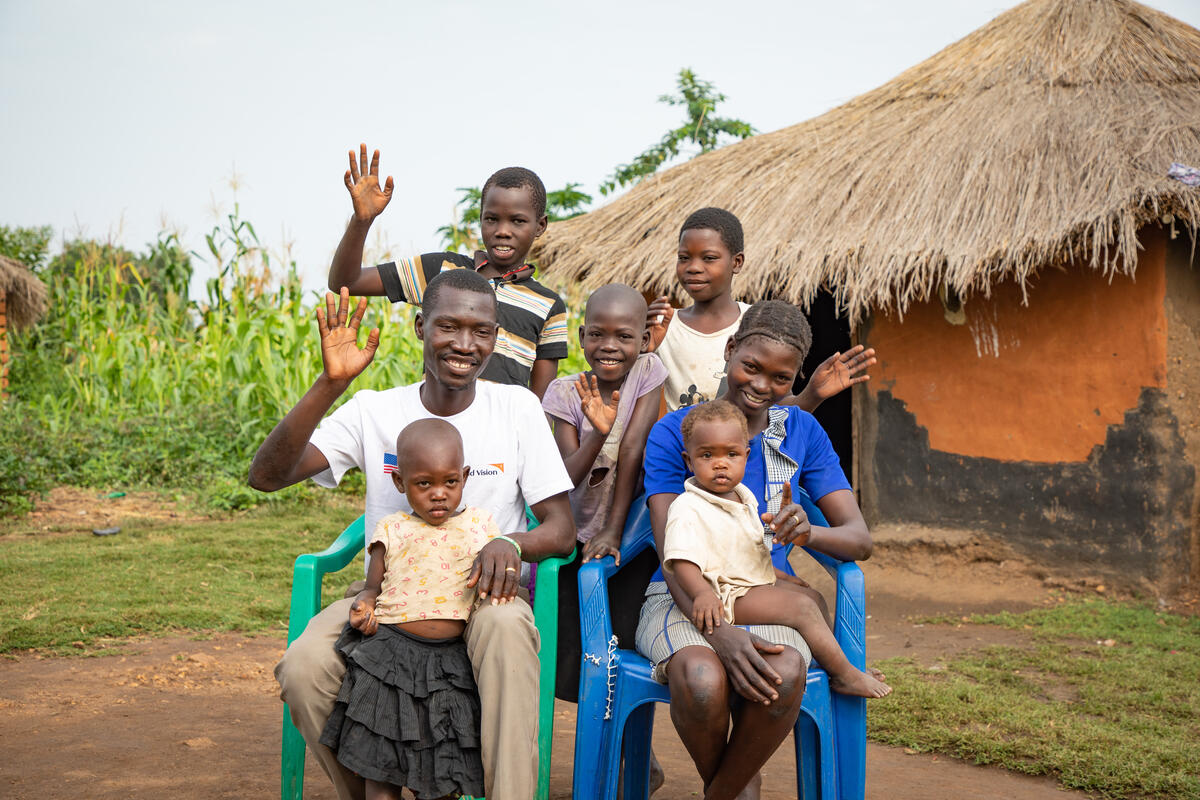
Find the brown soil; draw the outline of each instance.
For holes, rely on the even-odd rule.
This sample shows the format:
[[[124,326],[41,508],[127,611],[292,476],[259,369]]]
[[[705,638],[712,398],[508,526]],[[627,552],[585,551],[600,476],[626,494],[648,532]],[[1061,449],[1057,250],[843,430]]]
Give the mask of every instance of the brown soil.
[[[107,498],[107,493],[99,490],[70,487],[56,487],[49,492],[47,497],[37,502],[34,511],[17,519],[5,522],[0,528],[0,535],[14,536],[87,531],[121,526],[125,521],[138,519],[193,521],[204,518],[198,514],[184,510],[182,505],[171,502],[160,493],[144,491],[127,493],[118,498]]]
[[[175,637],[128,642],[92,658],[51,658],[31,653],[0,661],[0,796],[12,798],[146,798],[181,792],[193,797],[230,798],[274,796],[278,791],[278,747],[281,711],[271,670],[284,645],[278,638],[223,635],[204,640]],[[973,625],[925,625],[913,619],[925,615],[962,615],[983,610],[1020,609],[1058,601],[1064,590],[1028,565],[975,552],[961,544],[918,547],[901,535],[883,535],[874,559],[864,564],[869,590],[868,646],[871,660],[906,654],[931,664],[963,650],[991,644],[1019,644],[1027,640],[1020,633]],[[1061,791],[1051,777],[1037,778],[872,744],[868,756],[868,798],[931,800],[969,797],[1002,800],[1036,800],[1085,795]],[[682,800],[697,797],[702,787],[671,725],[666,707],[658,708],[654,747],[668,778],[658,800]],[[557,709],[552,798],[569,798],[575,706],[561,703]],[[765,768],[763,798],[795,797],[794,766],[790,744],[785,743]],[[310,756],[306,798],[335,797]],[[818,587],[831,587],[826,576],[804,569]]]

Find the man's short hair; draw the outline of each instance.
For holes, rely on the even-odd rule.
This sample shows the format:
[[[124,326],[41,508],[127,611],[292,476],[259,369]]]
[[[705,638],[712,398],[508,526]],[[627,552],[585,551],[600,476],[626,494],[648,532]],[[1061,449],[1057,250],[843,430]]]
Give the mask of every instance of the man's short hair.
[[[491,283],[484,277],[473,270],[464,268],[456,268],[442,271],[427,284],[422,298],[421,311],[428,316],[436,305],[440,297],[441,292],[446,289],[456,289],[484,294],[490,297],[494,308],[498,309],[498,302]]]
[[[537,174],[527,168],[519,167],[508,167],[497,171],[488,178],[481,191],[480,204],[481,211],[486,201],[487,194],[491,188],[496,187],[509,189],[528,188],[536,211],[536,215],[539,219],[546,214],[547,193],[544,184]]]
[[[742,226],[739,219],[732,213],[724,209],[713,207],[707,207],[693,212],[685,221],[679,232],[680,239],[686,231],[691,230],[708,229],[717,232],[722,242],[733,256],[744,251],[744,239]]]

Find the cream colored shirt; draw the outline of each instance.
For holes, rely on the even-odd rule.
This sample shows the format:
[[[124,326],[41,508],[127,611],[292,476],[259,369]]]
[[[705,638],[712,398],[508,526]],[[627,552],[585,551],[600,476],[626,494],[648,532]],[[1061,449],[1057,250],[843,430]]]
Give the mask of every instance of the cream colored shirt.
[[[432,526],[417,516],[398,511],[379,520],[370,543],[381,542],[385,545],[385,571],[380,594],[375,603],[378,622],[391,624],[430,619],[467,620],[476,598],[476,591],[465,586],[475,556],[486,543],[501,533],[490,513],[479,508],[468,507],[439,526]]]
[[[775,584],[775,571],[771,559],[771,548],[764,536],[764,528],[758,514],[757,500],[748,488],[739,483],[735,488],[741,503],[725,499],[702,489],[691,476],[685,483],[685,491],[670,504],[664,535],[663,569],[673,573],[675,561],[684,560],[696,564],[721,601],[726,621],[734,624],[734,601],[755,586]]]
[[[725,370],[725,348],[729,339],[736,331],[749,304],[738,302],[740,312],[737,319],[730,326],[712,333],[702,333],[690,327],[676,315],[669,324],[663,340],[655,352],[666,366],[668,373],[664,388],[666,404],[669,411],[710,400],[715,397]]]

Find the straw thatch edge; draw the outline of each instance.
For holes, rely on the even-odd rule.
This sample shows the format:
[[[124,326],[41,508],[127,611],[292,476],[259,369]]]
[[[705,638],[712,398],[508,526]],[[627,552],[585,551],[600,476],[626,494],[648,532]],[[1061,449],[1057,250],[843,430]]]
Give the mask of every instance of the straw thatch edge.
[[[0,289],[7,294],[7,317],[12,328],[18,328],[33,324],[46,312],[47,292],[43,283],[22,263],[13,259],[0,255]]]

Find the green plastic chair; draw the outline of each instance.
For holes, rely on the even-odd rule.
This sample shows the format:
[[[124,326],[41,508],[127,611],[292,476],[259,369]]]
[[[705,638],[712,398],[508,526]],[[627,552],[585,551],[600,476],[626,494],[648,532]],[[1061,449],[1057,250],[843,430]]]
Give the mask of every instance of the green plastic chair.
[[[538,800],[548,800],[553,730],[554,693],[556,675],[558,584],[559,568],[575,558],[573,553],[565,558],[548,558],[538,563],[533,605],[536,626],[540,635],[539,667],[539,755]],[[322,579],[324,575],[342,569],[362,551],[365,543],[365,520],[362,515],[346,528],[330,546],[321,552],[300,555],[295,561],[287,641],[289,645],[303,632],[308,623],[322,608]],[[290,709],[285,705],[283,716],[281,758],[281,800],[302,800],[306,744],[291,720]],[[539,522],[527,508],[528,528],[533,529]]]

